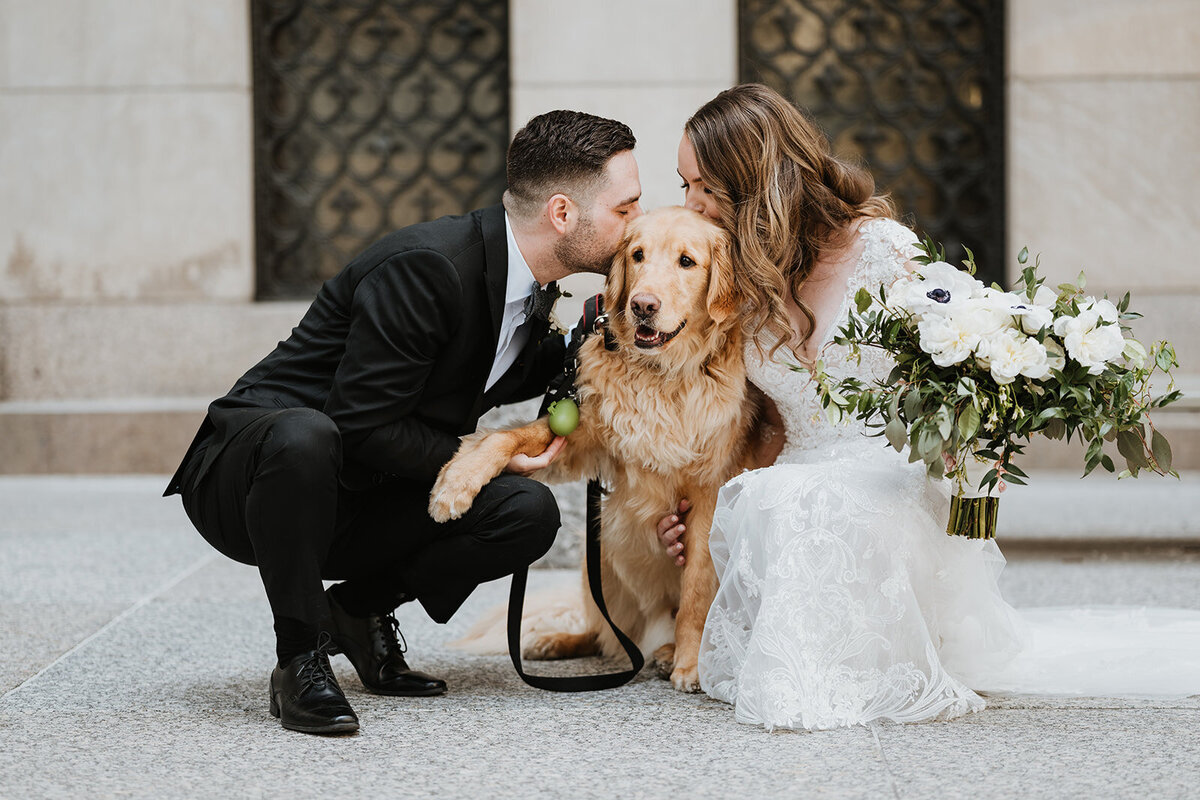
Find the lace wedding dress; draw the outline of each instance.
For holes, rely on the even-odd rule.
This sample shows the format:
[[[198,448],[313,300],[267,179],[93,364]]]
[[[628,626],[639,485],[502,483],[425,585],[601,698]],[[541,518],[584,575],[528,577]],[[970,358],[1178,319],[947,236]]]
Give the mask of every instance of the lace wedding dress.
[[[881,721],[915,722],[950,718],[985,707],[979,692],[1103,695],[1200,694],[1200,612],[1165,609],[1090,608],[1016,611],[1001,598],[996,580],[1005,562],[995,543],[946,535],[949,495],[945,481],[928,481],[923,463],[912,464],[853,420],[834,425],[824,416],[808,374],[789,369],[790,354],[783,348],[768,362],[751,342],[746,351],[750,379],[775,401],[784,422],[787,441],[774,466],[741,474],[722,487],[709,543],[721,586],[707,618],[699,664],[702,688],[711,696],[735,705],[736,720],[772,727],[824,729]],[[873,289],[900,276],[914,251],[915,235],[896,221],[881,219],[860,226],[863,252],[850,278],[837,320],[844,319],[860,286]],[[830,330],[822,353],[830,376],[886,377],[893,364],[882,351],[864,352],[860,364],[849,359],[845,348],[830,344]]]

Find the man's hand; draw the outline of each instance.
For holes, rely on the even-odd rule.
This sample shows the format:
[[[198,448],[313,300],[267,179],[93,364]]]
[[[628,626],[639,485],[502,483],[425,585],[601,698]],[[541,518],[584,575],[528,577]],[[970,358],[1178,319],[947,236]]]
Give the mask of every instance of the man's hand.
[[[675,557],[675,563],[679,566],[683,566],[686,560],[683,554],[684,546],[682,537],[686,530],[683,519],[690,507],[690,503],[686,498],[680,500],[676,514],[670,514],[661,519],[657,527],[657,535],[668,554]]]
[[[551,464],[557,457],[566,443],[566,438],[562,436],[556,436],[540,455],[533,457],[522,454],[517,454],[512,457],[505,468],[505,472],[522,476],[526,476]]]

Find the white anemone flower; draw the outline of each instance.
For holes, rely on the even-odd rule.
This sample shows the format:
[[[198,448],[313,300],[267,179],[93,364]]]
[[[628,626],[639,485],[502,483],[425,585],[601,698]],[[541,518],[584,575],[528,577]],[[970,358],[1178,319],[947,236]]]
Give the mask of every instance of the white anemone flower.
[[[1043,328],[1053,324],[1053,314],[1050,308],[1036,304],[1024,296],[1011,292],[1000,292],[993,289],[986,289],[985,295],[995,308],[1007,314],[1015,320],[1013,324],[1027,334],[1033,335]]]
[[[945,262],[933,262],[917,268],[913,277],[903,278],[893,284],[889,304],[902,309],[919,318],[931,313],[942,315],[950,313],[963,301],[982,296],[983,284],[966,273]]]

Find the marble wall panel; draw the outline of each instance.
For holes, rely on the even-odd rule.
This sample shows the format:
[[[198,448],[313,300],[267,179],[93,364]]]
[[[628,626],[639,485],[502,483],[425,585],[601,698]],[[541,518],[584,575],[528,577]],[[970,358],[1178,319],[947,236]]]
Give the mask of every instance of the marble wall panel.
[[[1093,287],[1158,292],[1200,290],[1195,254],[1200,251],[1200,206],[1195,197],[1200,178],[1200,149],[1196,145],[1196,131],[1200,129],[1200,80],[1013,81],[1010,85],[1009,201],[1009,247],[1013,255],[1024,245],[1042,253],[1047,273],[1056,279],[1071,277],[1084,268]]]
[[[250,86],[250,67],[247,0],[6,0],[0,0],[0,87],[17,88],[79,87]]]
[[[6,190],[0,197],[0,296],[1,300],[90,301],[145,299],[250,299],[253,291],[252,180],[250,97],[246,91],[0,94],[0,174],[4,175]]]
[[[517,88],[533,85],[615,85],[632,90],[645,85],[728,82],[736,72],[736,3],[731,0],[607,0],[603,2],[563,2],[559,0],[511,0],[512,78]]]
[[[1018,77],[1071,76],[1081,77],[1138,75],[1143,76],[1197,75],[1200,71],[1200,3],[1195,0],[1009,0],[1009,74]]]
[[[97,305],[0,305],[0,333],[9,333],[0,344],[1,375],[0,400],[11,402],[55,401],[88,398],[187,397],[214,398],[225,393],[236,380],[289,335],[309,305],[304,302],[280,303],[184,303]]]

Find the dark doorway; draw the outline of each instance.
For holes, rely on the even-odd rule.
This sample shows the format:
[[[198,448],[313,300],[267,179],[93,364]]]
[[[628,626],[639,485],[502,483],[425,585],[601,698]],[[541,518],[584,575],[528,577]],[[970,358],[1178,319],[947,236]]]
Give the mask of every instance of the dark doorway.
[[[1004,44],[1004,0],[739,0],[739,79],[766,83],[806,109],[826,132],[839,155],[859,157],[872,171],[880,188],[891,193],[906,223],[945,245],[953,264],[964,258],[963,243],[974,251],[984,282],[1002,281],[1005,273]]]
[[[397,227],[498,202],[505,186],[504,158],[509,135],[508,0],[252,0],[255,130],[257,293],[260,299],[306,298],[369,243]]]

